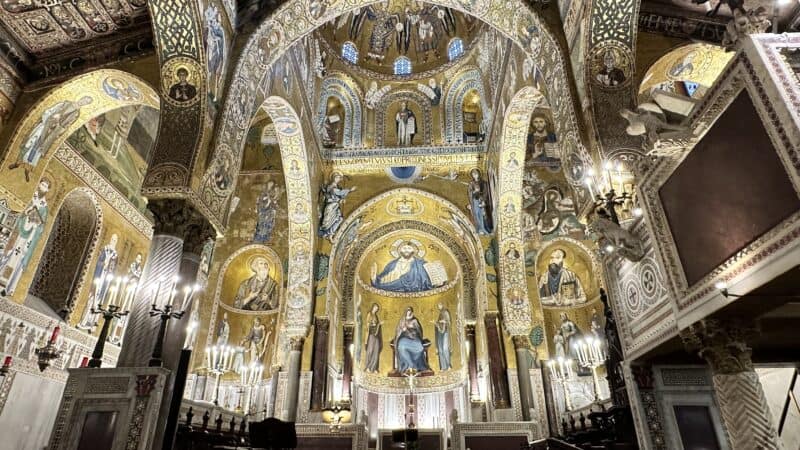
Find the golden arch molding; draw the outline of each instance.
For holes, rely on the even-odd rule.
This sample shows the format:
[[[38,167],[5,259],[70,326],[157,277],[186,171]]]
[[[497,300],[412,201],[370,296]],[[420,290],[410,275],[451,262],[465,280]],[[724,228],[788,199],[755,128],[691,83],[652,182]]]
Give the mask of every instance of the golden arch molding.
[[[345,13],[375,2],[354,0],[327,5],[320,15],[312,15],[304,1],[294,0],[283,5],[269,19],[262,23],[249,40],[233,73],[230,90],[221,118],[221,128],[217,134],[216,146],[213,150],[213,160],[220,151],[232,151],[233,161],[241,161],[247,125],[256,107],[261,101],[261,95],[242,95],[247,92],[263,93],[269,77],[269,68],[293,45],[325,22]],[[525,3],[516,1],[496,2],[481,1],[468,3],[454,0],[435,0],[430,3],[452,8],[481,19],[517,44],[536,64],[542,75],[542,84],[547,95],[551,97],[557,135],[564,136],[565,154],[579,153],[584,161],[591,160],[579,138],[577,117],[573,107],[573,94],[567,84],[562,82],[567,76],[565,59],[561,49],[543,21]],[[210,212],[224,223],[231,192],[219,192],[203,187],[201,199]],[[525,333],[530,324],[525,314],[516,314],[506,319],[516,332]],[[232,179],[237,176],[240,162],[231,168]],[[312,261],[313,247],[309,245],[307,259]],[[506,286],[512,282],[501,275],[501,281]],[[303,317],[302,328],[307,327],[308,317]],[[207,172],[204,183],[212,181]],[[521,180],[515,195],[519,196]]]

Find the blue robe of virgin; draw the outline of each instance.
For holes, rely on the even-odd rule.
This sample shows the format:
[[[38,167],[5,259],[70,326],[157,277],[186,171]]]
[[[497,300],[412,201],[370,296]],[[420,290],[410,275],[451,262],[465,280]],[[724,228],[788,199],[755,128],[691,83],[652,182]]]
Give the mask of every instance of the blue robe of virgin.
[[[423,341],[422,327],[419,321],[415,317],[410,319],[401,319],[401,326],[404,321],[407,328],[405,330],[399,329],[397,335],[395,343],[397,358],[397,369],[401,374],[410,368],[420,371],[431,370],[427,361]]]
[[[396,258],[388,263],[372,283],[373,287],[387,291],[409,293],[426,291],[432,289],[433,287],[430,277],[424,267],[425,260],[414,256],[408,271],[397,279],[390,282],[383,282],[381,279],[393,271],[400,258]]]

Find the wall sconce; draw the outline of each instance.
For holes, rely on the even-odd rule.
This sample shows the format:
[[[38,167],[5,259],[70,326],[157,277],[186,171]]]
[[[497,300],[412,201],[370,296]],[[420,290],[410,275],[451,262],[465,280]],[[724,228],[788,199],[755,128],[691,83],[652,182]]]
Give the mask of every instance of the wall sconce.
[[[60,327],[56,326],[53,331],[50,339],[47,344],[43,347],[35,349],[35,352],[37,356],[37,362],[38,366],[42,372],[51,365],[51,361],[60,357],[62,352],[57,349],[55,344],[60,332]]]

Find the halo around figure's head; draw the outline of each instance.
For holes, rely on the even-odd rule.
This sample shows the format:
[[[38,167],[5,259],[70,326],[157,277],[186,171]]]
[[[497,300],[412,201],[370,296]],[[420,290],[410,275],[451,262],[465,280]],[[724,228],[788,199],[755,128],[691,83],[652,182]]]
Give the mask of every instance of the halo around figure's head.
[[[410,245],[414,247],[416,251],[417,256],[421,258],[426,254],[425,247],[419,240],[412,238],[401,238],[394,241],[391,247],[390,252],[393,258],[397,258],[400,256],[399,252],[399,248],[404,245]]]

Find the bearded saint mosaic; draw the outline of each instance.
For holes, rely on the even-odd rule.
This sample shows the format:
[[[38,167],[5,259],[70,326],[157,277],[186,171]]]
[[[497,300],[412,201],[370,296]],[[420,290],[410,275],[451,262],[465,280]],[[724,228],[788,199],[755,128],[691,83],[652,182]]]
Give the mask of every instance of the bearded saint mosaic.
[[[277,309],[279,305],[279,288],[277,282],[270,274],[270,263],[267,258],[260,256],[255,256],[249,262],[249,268],[252,275],[240,282],[233,302],[233,306],[242,310],[255,311],[268,311]]]
[[[379,272],[377,263],[373,263],[370,274],[371,286],[385,291],[403,293],[415,293],[427,291],[445,285],[448,281],[448,276],[443,264],[439,261],[428,262],[424,258],[425,252],[423,244],[415,239],[398,239],[392,246],[390,252],[393,257]]]
[[[548,305],[567,306],[584,303],[588,301],[580,279],[576,274],[566,266],[565,261],[567,257],[567,251],[561,248],[557,248],[552,250],[549,256],[549,261],[546,272],[541,275],[538,281],[538,286],[540,299],[543,305]]]

